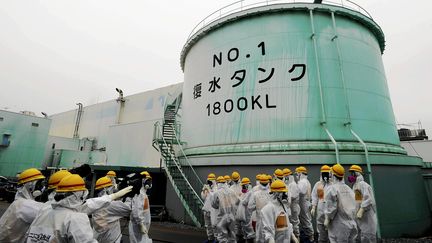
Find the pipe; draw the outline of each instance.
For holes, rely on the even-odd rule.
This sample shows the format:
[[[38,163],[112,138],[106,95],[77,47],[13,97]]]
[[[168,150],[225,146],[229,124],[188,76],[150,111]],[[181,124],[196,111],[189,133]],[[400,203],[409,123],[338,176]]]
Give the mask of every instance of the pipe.
[[[317,50],[317,45],[315,35],[315,30],[313,16],[313,9],[309,10],[310,16],[311,25],[312,33],[311,37],[313,41],[315,58],[315,61],[317,73],[317,77],[320,94],[321,112],[322,120],[320,124],[323,128],[330,139],[334,145],[335,149],[336,158],[336,162],[339,163],[339,154],[338,145],[336,141],[326,126],[327,121],[326,120],[326,115],[323,97],[323,93],[322,88],[320,71],[319,66],[319,62]]]
[[[75,124],[74,135],[73,133],[73,138],[79,138],[79,133],[78,135],[80,121],[82,114],[83,110],[83,106],[82,103],[78,103],[75,105],[78,105],[78,110]]]
[[[352,135],[357,139],[364,149],[365,156],[367,167],[367,172],[371,188],[375,199],[375,192],[370,161],[369,158],[368,149],[366,143],[356,134],[352,128],[350,109],[350,106],[347,92],[345,76],[343,70],[343,66],[342,57],[338,41],[338,35],[334,13],[335,12],[331,12],[331,16],[335,35],[332,39],[335,43],[338,55],[340,71],[341,78],[344,91],[344,95],[348,120],[349,121],[343,125],[348,126]],[[376,206],[376,208],[377,232],[378,239],[381,239],[381,233],[378,218],[378,210]]]
[[[367,146],[365,142],[352,130],[351,125],[352,124],[349,124],[351,133],[362,145],[364,149],[365,153],[366,162],[367,166],[367,172],[371,188],[375,199],[375,192],[371,166],[369,158]],[[376,210],[377,230],[377,235],[378,239],[381,239],[381,234],[379,221],[378,214],[378,208],[376,204]]]

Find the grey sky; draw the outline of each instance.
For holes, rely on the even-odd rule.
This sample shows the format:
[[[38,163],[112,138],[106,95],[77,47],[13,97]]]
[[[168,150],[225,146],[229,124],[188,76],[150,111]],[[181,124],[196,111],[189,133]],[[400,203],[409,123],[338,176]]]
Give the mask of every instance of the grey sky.
[[[0,81],[2,93],[0,97],[0,108],[14,111],[29,110],[38,114],[42,111],[52,114],[76,108],[76,101],[88,105],[115,98],[115,87],[122,88],[127,95],[183,81],[179,61],[180,51],[192,28],[203,18],[217,9],[233,2],[233,0],[146,1],[142,0],[133,1],[127,0],[118,1],[106,0],[95,1],[85,0],[63,1],[58,0],[44,1],[30,1],[2,0],[0,6]],[[369,11],[386,35],[386,49],[383,56],[386,73],[396,118],[398,123],[412,123],[421,120],[424,126],[432,136],[432,113],[428,110],[432,100],[430,92],[432,85],[428,84],[431,68],[432,46],[432,1],[422,0],[413,2],[382,0],[357,0],[356,2]]]

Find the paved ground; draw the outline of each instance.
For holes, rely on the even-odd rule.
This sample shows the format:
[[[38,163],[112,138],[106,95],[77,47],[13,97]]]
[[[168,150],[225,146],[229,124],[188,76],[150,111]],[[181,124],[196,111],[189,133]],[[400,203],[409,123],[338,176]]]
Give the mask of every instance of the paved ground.
[[[205,230],[185,225],[167,222],[152,222],[149,234],[155,243],[162,243],[171,242],[175,243],[179,242],[198,243],[204,242],[206,239]],[[432,243],[432,237],[425,237],[427,238],[415,239],[385,239],[381,242],[386,243]],[[129,243],[128,233],[127,220],[122,220],[121,223],[123,235],[123,239],[122,239],[124,243]],[[0,201],[0,216],[2,215],[9,205],[10,204],[6,202]]]

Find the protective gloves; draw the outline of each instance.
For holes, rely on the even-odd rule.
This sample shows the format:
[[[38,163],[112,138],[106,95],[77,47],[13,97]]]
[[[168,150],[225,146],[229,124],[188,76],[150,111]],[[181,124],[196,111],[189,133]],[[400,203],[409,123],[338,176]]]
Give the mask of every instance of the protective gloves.
[[[142,223],[138,226],[140,226],[140,230],[142,234],[148,234],[148,230],[146,226]]]
[[[330,222],[327,216],[326,218],[325,216],[324,227],[327,229]]]
[[[357,213],[357,215],[356,215],[358,219],[361,219],[362,218],[364,213],[364,209],[362,208],[360,208]]]
[[[294,234],[293,232],[291,236],[291,241],[295,243],[300,243],[300,242]]]
[[[311,213],[312,217],[316,216],[315,215],[316,210],[316,206],[312,206]]]
[[[275,242],[274,238],[270,238],[268,242],[269,243],[275,243]]]
[[[114,200],[118,199],[122,197],[131,191],[132,191],[133,186],[129,186],[117,192],[110,195],[111,199]]]

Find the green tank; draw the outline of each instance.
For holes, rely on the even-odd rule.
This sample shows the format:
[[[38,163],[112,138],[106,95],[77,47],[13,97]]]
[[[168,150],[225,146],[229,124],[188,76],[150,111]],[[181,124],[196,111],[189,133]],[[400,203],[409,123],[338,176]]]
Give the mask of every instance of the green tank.
[[[181,121],[182,125],[181,134],[186,155],[203,179],[209,171],[226,174],[234,170],[244,171],[243,175],[254,178],[256,173],[263,172],[271,173],[275,168],[289,167],[293,169],[298,165],[308,165],[310,172],[311,183],[317,180],[320,165],[339,163],[348,166],[355,163],[363,166],[366,172],[367,164],[372,164],[375,192],[377,200],[381,232],[383,237],[395,237],[405,235],[423,235],[431,225],[430,213],[421,174],[422,159],[415,157],[409,157],[400,145],[382,60],[385,44],[383,31],[365,11],[358,11],[340,5],[291,3],[287,4],[270,4],[238,10],[206,22],[192,32],[181,53],[181,66],[184,72],[184,80]]]

